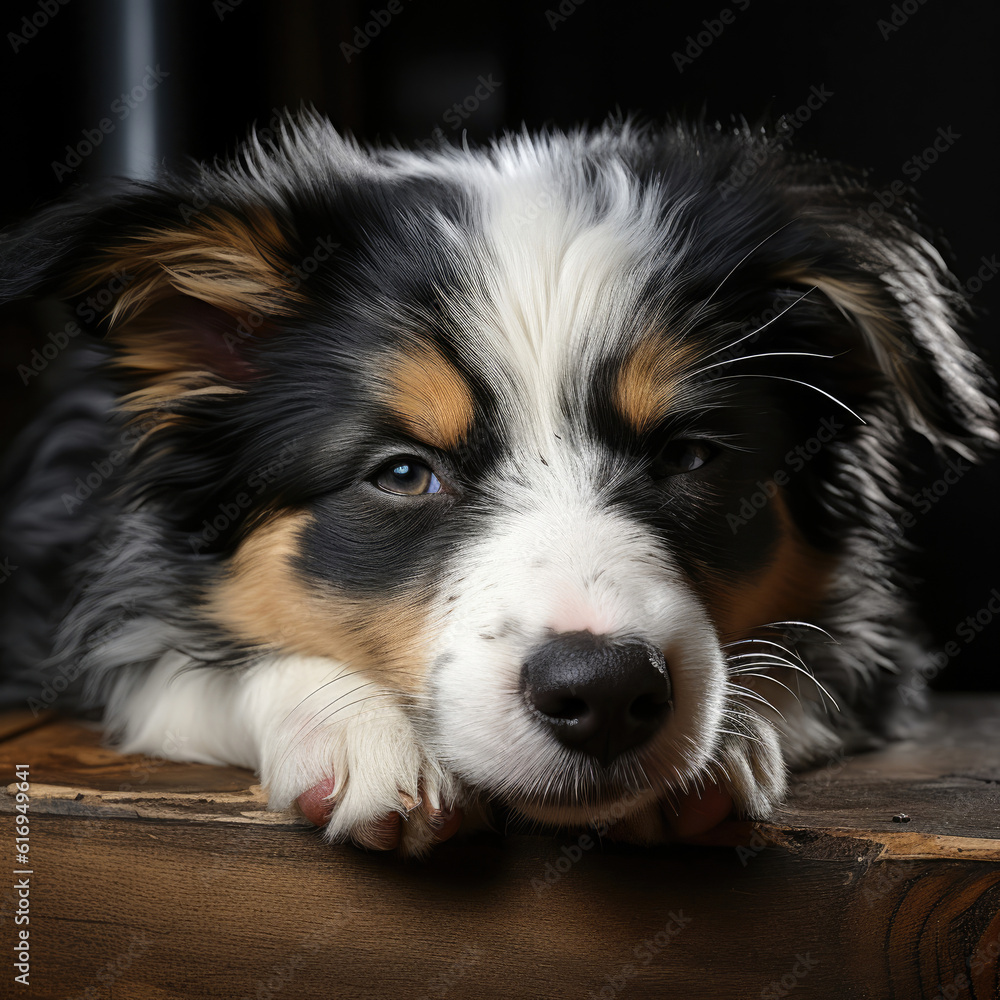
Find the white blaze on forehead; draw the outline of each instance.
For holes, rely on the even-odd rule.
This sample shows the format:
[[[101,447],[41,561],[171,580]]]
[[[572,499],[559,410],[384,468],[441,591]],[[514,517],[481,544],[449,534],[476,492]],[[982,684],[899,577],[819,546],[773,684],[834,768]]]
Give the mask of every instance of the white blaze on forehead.
[[[476,188],[482,234],[463,250],[476,276],[465,315],[459,316],[473,365],[483,371],[511,417],[528,417],[534,432],[547,432],[560,424],[560,388],[578,384],[582,394],[592,370],[611,345],[635,340],[642,331],[638,297],[648,279],[652,260],[662,242],[658,219],[658,200],[650,189],[643,190],[621,164],[609,160],[600,168],[597,180],[585,181],[581,163],[540,152],[510,149],[483,173]]]

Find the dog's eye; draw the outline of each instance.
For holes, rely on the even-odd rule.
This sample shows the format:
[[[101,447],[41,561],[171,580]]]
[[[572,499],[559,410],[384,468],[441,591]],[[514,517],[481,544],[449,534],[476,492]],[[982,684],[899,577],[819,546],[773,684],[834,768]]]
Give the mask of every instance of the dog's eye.
[[[382,468],[374,479],[374,484],[384,491],[392,494],[412,496],[439,493],[442,489],[440,481],[431,469],[420,460],[408,457],[396,458]]]
[[[703,440],[682,439],[672,441],[665,445],[653,460],[650,471],[654,478],[663,478],[693,471],[705,465],[715,457],[717,451],[714,445]]]

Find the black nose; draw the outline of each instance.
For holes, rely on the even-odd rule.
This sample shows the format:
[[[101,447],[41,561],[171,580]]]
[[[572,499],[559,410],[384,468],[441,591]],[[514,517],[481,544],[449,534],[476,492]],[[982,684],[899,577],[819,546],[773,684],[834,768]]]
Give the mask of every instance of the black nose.
[[[606,766],[628,749],[646,742],[657,730],[671,709],[671,685],[664,656],[657,647],[638,641],[616,641],[586,632],[561,633],[534,651],[521,668],[521,686],[527,705],[566,747],[589,754]]]

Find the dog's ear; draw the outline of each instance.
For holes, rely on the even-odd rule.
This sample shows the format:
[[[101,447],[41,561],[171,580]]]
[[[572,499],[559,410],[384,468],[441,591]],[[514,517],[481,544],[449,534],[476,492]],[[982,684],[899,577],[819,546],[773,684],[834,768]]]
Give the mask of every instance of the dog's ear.
[[[110,345],[127,391],[126,405],[136,410],[166,405],[192,394],[235,392],[255,376],[254,346],[269,336],[281,316],[293,313],[297,299],[289,237],[274,213],[262,203],[238,209],[189,195],[187,200],[162,189],[132,185],[111,194],[58,206],[0,238],[0,302],[27,296],[55,296],[71,309],[71,322],[104,338]]]
[[[787,282],[815,290],[843,317],[851,333],[842,344],[824,345],[845,348],[848,358],[863,356],[889,390],[903,423],[927,438],[937,448],[950,448],[973,460],[1000,441],[995,385],[982,359],[965,344],[959,318],[967,309],[964,297],[937,250],[916,228],[905,206],[874,218],[867,213],[865,195],[858,190],[836,190],[836,202],[818,209],[815,203],[803,209],[803,216],[821,228],[814,245],[823,249],[809,257],[791,261],[780,276]]]

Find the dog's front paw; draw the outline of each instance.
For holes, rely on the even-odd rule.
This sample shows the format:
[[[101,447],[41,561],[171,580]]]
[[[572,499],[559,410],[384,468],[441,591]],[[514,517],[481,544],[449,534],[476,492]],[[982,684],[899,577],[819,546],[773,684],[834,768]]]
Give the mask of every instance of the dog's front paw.
[[[325,779],[297,797],[296,804],[304,817],[317,826],[324,827],[326,836],[332,841],[349,840],[361,847],[377,850],[399,849],[405,855],[421,855],[434,845],[450,838],[462,825],[463,811],[456,805],[444,805],[439,795],[436,801],[429,796],[422,782],[418,785],[418,798],[399,790],[396,808],[383,812],[384,803],[380,802],[372,808],[358,810],[344,805],[346,787],[334,776]]]
[[[377,850],[397,849],[406,856],[421,855],[456,832],[463,819],[461,791],[457,782],[424,748],[409,719],[387,691],[338,712],[295,711],[265,748],[261,775],[268,790],[271,809],[295,808],[313,824],[323,827],[325,837],[332,842],[351,842],[360,847]]]
[[[781,736],[774,725],[757,713],[748,711],[740,712],[734,708],[729,716],[733,731],[725,735],[708,769],[711,779],[731,797],[735,812],[741,819],[765,819],[783,799],[787,785],[787,767],[783,752]]]

